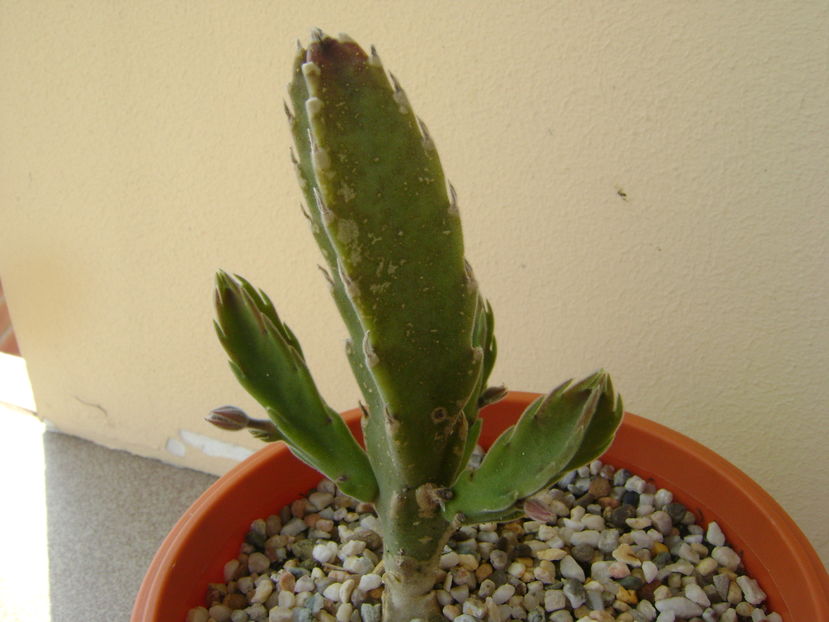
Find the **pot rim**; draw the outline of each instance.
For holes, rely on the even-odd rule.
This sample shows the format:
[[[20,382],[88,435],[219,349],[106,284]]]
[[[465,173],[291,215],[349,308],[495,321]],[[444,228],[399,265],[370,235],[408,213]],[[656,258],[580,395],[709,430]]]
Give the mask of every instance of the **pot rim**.
[[[626,468],[661,487],[667,488],[705,523],[716,519],[733,548],[739,553],[748,572],[768,594],[767,605],[789,621],[808,619],[818,622],[829,622],[829,575],[806,537],[790,516],[769,494],[741,470],[697,441],[654,421],[626,412],[615,440],[601,459],[620,468]],[[271,443],[232,468],[209,487],[190,507],[172,528],[154,556],[137,595],[131,618],[132,622],[172,619],[159,609],[161,596],[188,548],[193,545],[220,504],[227,506],[226,496],[274,460],[292,461],[301,475],[289,484],[294,498],[314,485],[322,477],[292,457],[283,443]],[[483,412],[486,422],[481,440],[487,446],[497,434],[496,428],[504,429],[539,393],[510,391],[504,399]],[[353,409],[342,414],[354,434],[360,437],[360,409]],[[243,533],[233,537],[237,547]],[[264,511],[253,516],[267,515]]]

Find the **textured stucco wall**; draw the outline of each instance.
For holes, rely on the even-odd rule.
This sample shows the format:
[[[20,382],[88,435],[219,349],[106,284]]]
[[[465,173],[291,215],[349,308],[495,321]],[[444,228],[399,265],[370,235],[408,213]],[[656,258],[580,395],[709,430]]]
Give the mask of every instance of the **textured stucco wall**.
[[[316,265],[319,260],[299,208],[281,102],[295,39],[317,26],[375,44],[433,133],[449,176],[459,192],[470,260],[496,312],[501,356],[493,378],[517,389],[541,390],[602,365],[612,372],[630,410],[674,427],[717,450],[760,482],[795,518],[827,560],[829,556],[827,449],[829,394],[824,375],[829,366],[826,227],[829,117],[829,6],[824,2],[421,2],[413,3],[339,2],[79,2],[70,3],[4,2],[0,5],[0,269],[41,415],[68,432],[165,460],[220,473],[233,461],[203,453],[228,453],[216,440],[256,448],[255,442],[214,432],[199,418],[212,407],[229,401],[257,411],[235,384],[211,330],[212,273],[219,267],[244,274],[269,292],[301,339],[323,392],[338,410],[355,406],[357,395],[342,353],[343,332]]]

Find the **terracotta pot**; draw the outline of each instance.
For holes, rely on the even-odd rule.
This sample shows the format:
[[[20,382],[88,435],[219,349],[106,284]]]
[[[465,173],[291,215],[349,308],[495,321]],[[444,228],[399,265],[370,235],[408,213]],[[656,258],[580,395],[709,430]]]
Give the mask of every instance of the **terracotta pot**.
[[[618,467],[624,467],[668,489],[703,521],[717,520],[733,548],[739,552],[750,575],[757,579],[768,596],[767,604],[788,622],[829,622],[829,576],[807,539],[785,511],[757,484],[734,466],[698,443],[663,426],[627,413],[614,442],[603,459]],[[202,604],[208,582],[222,581],[224,563],[235,556],[251,521],[274,513],[314,486],[321,476],[297,460],[280,443],[268,445],[221,477],[192,505],[173,528],[154,557],[137,596],[131,622],[184,622],[188,609]],[[512,392],[506,399],[486,409],[482,444],[487,447],[504,428],[514,421],[536,394]],[[359,413],[355,410],[344,415],[353,430],[359,430]]]

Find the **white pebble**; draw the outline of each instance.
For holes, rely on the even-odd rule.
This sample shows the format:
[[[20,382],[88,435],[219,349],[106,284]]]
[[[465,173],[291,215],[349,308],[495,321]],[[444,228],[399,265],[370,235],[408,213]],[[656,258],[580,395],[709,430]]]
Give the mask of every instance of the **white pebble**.
[[[310,592],[314,591],[316,588],[314,581],[309,575],[304,575],[295,580],[294,591],[295,593]]]
[[[652,561],[648,560],[642,563],[642,568],[644,579],[646,583],[651,583],[656,577],[658,573],[658,568]]]
[[[654,604],[647,600],[640,600],[635,610],[641,614],[644,619],[649,621],[654,620],[657,616],[657,612],[653,605]]]
[[[492,599],[496,604],[500,605],[506,603],[515,593],[515,587],[508,583],[507,583],[497,588],[492,595]]]
[[[658,510],[650,516],[653,526],[663,535],[668,535],[671,533],[673,525],[670,516],[664,510]]]
[[[508,567],[507,572],[514,577],[519,578],[523,575],[527,568],[521,562],[515,561]]]
[[[657,616],[655,622],[674,622],[676,618],[676,614],[672,611],[664,611]]]
[[[635,529],[645,529],[651,526],[652,522],[650,518],[646,516],[640,516],[642,517],[630,518],[626,519],[626,523],[630,528]]]
[[[352,616],[354,609],[350,603],[346,602],[342,602],[338,607],[336,613],[336,622],[349,622]]]
[[[436,595],[438,602],[441,606],[445,606],[451,604],[453,601],[451,594],[447,591],[443,589],[436,590]]]
[[[543,549],[536,552],[536,556],[539,560],[556,561],[560,560],[567,555],[566,550],[561,548],[546,548],[548,549]]]
[[[549,589],[544,592],[544,607],[547,612],[550,612],[562,609],[567,605],[566,596],[562,590]]]
[[[268,622],[291,622],[292,618],[292,610],[282,607],[275,607],[270,610],[268,617]]]
[[[347,542],[340,547],[339,556],[343,559],[349,556],[362,554],[365,551],[366,545],[365,541],[354,539]]]
[[[641,561],[635,554],[632,548],[629,544],[622,544],[612,552],[612,556],[615,560],[620,561],[634,567],[638,567],[641,566]]]
[[[268,578],[259,582],[256,587],[254,594],[250,599],[250,603],[264,603],[271,595],[273,591],[273,584]]]
[[[367,592],[377,588],[382,584],[382,580],[381,576],[373,573],[369,573],[364,575],[360,578],[359,589],[365,592]]]
[[[679,547],[677,551],[677,556],[683,559],[695,564],[700,561],[700,556],[687,542],[683,542]]]
[[[660,509],[673,501],[673,496],[672,492],[666,489],[658,489],[654,496],[654,504],[656,508]]]
[[[587,529],[599,531],[605,529],[606,525],[603,517],[599,515],[595,514],[588,514],[583,517],[581,521],[584,526]]]
[[[462,567],[472,571],[476,570],[479,564],[478,558],[476,556],[469,554],[459,554],[459,565]]]
[[[701,576],[705,576],[709,575],[714,572],[717,568],[717,561],[710,557],[706,557],[699,562],[696,566],[696,570]]]
[[[466,601],[469,597],[469,585],[453,586],[449,591],[451,595],[455,602],[462,603]]]
[[[348,579],[342,583],[339,592],[339,598],[340,602],[345,603],[349,602],[354,591],[356,583],[354,579]]]
[[[559,569],[561,576],[567,579],[575,579],[583,583],[585,579],[584,569],[579,565],[572,556],[568,555],[561,560]]]
[[[339,602],[339,598],[341,583],[335,582],[327,586],[323,591],[323,597],[334,602]]]
[[[379,533],[381,530],[381,526],[379,520],[376,516],[372,515],[365,515],[360,520],[360,526],[365,529]]]
[[[312,550],[312,558],[322,564],[328,563],[337,556],[337,544],[332,541],[327,541],[315,545]]]
[[[441,555],[439,563],[439,567],[444,570],[450,569],[458,565],[460,561],[459,555],[455,551],[451,551]]]
[[[687,599],[704,607],[709,607],[711,604],[709,599],[701,587],[695,583],[689,583],[685,585],[684,594]]]
[[[680,560],[674,563],[669,564],[661,568],[658,572],[657,577],[661,580],[674,573],[678,573],[687,576],[693,575],[695,568],[691,563],[686,560]]]
[[[462,609],[463,613],[467,615],[474,616],[475,618],[482,619],[486,613],[486,607],[484,603],[475,598],[468,598],[463,604]]]
[[[280,532],[281,535],[292,536],[297,536],[307,528],[307,526],[303,519],[295,517],[293,518],[285,524]]]
[[[626,482],[624,486],[625,490],[636,492],[640,494],[644,492],[647,485],[647,482],[640,477],[633,474]]]
[[[598,561],[591,564],[590,575],[594,581],[603,582],[610,579],[610,568],[612,563],[607,561]]]
[[[715,546],[723,546],[725,543],[725,537],[721,529],[716,521],[711,521],[708,526],[705,537],[706,541]]]
[[[737,553],[727,546],[718,546],[713,549],[711,555],[720,565],[732,570],[736,570],[740,563],[740,559]]]
[[[697,604],[682,596],[674,596],[662,600],[658,600],[655,605],[660,612],[671,611],[677,616],[681,618],[689,618],[702,615],[703,609]]]
[[[318,491],[311,493],[308,497],[308,499],[315,509],[319,511],[330,505],[334,497],[331,493]]]
[[[571,537],[571,546],[577,546],[582,544],[586,544],[596,549],[598,545],[600,534],[597,530],[585,530],[583,531],[573,533]]]
[[[608,569],[610,577],[614,579],[620,579],[630,575],[630,571],[628,565],[619,561],[611,563]]]
[[[766,599],[766,595],[760,587],[757,581],[747,576],[738,576],[736,581],[743,593],[745,600],[749,603],[755,605],[762,603]]]
[[[373,570],[375,564],[368,557],[362,556],[348,556],[343,562],[343,568],[349,572],[360,575],[365,574]]]

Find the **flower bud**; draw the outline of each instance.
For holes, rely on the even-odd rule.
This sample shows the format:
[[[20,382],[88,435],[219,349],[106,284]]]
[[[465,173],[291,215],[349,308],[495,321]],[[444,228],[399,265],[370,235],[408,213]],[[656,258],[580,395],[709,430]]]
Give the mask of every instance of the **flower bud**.
[[[219,428],[226,430],[236,431],[244,429],[249,425],[250,419],[246,413],[237,407],[226,405],[212,410],[205,419],[207,421]]]

